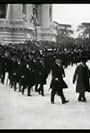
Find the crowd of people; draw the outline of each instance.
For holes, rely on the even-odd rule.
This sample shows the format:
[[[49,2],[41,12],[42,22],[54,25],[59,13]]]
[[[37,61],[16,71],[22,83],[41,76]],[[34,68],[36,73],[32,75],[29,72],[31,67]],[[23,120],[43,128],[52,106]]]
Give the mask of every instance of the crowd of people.
[[[4,45],[0,45],[0,79],[2,84],[4,84],[5,76],[7,72],[8,74],[7,83],[9,83],[10,88],[14,88],[14,91],[18,90],[23,95],[25,91],[26,88],[27,90],[27,96],[31,96],[31,91],[33,86],[35,86],[35,90],[34,91],[44,96],[44,86],[46,83],[47,78],[51,70],[52,72],[52,81],[50,87],[51,89],[52,87],[51,98],[51,103],[54,103],[54,95],[58,93],[60,97],[61,95],[62,101],[62,103],[66,103],[69,101],[65,99],[65,97],[62,91],[58,91],[56,90],[60,88],[61,85],[61,90],[68,87],[63,80],[63,76],[65,76],[64,69],[70,65],[77,64],[77,63],[82,61],[83,57],[85,60],[89,60],[90,58],[90,47],[84,46],[78,46],[71,48],[62,48],[52,47],[51,44],[49,46],[49,42],[45,42],[29,41],[24,42],[26,43],[12,44]],[[57,59],[62,60],[62,66],[59,70],[59,67],[56,65],[54,64],[60,64],[60,63]],[[57,81],[54,80],[56,79],[60,79],[58,80],[64,82],[60,85],[60,81],[59,83],[59,87]],[[83,94],[81,94],[79,99],[80,101]],[[75,77],[74,75],[74,79],[73,84],[75,81]],[[62,84],[64,84],[64,87],[63,86]],[[59,63],[55,63],[58,62],[59,62]]]

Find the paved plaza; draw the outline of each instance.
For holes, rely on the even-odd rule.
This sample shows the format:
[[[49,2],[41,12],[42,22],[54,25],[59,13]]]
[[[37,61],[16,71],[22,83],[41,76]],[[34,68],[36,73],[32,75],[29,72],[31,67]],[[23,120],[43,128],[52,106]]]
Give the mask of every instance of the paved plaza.
[[[68,85],[69,88],[65,90],[64,91],[66,98],[70,100],[70,102],[62,105],[61,102],[60,98],[57,96],[55,96],[55,103],[54,105],[50,103],[50,96],[49,85],[51,80],[51,76],[50,74],[47,80],[47,85],[45,85],[45,96],[43,97],[37,93],[33,92],[32,93],[32,97],[27,97],[26,94],[22,96],[23,95],[19,92],[14,92],[14,90],[9,88],[9,86],[4,85],[0,84],[0,129],[90,129],[90,93],[86,93],[87,101],[86,103],[78,102],[77,100],[77,96],[78,96],[75,92],[75,85],[72,84],[72,77],[76,66],[74,64],[73,68],[72,66],[70,66],[66,69],[65,70],[66,76],[65,80]],[[90,68],[90,63],[88,63],[89,65]]]

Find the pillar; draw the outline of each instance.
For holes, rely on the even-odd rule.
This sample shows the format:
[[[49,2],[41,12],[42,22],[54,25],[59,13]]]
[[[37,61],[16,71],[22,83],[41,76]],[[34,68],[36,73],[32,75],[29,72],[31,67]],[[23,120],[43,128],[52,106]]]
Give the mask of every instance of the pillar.
[[[49,4],[42,4],[41,7],[41,27],[46,28],[50,27],[49,26],[50,21],[49,12]]]
[[[7,13],[6,19],[7,18],[9,20],[21,20],[22,18],[22,4],[8,4]]]
[[[31,4],[26,4],[26,16],[28,20],[30,20],[33,12],[33,5]]]
[[[41,25],[41,5],[38,5],[37,14],[38,24]]]
[[[50,22],[52,22],[52,5],[50,4],[49,10]]]

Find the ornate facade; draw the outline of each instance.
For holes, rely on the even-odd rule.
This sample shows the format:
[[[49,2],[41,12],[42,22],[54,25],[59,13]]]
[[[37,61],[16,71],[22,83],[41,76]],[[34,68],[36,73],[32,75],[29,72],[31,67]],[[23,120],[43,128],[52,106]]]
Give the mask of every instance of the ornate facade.
[[[37,41],[41,40],[54,41],[55,43],[56,39],[56,32],[54,28],[52,28],[52,5],[50,4],[7,4],[5,5],[0,5],[0,40],[2,44],[9,43],[13,43],[24,42],[26,40],[37,40]]]

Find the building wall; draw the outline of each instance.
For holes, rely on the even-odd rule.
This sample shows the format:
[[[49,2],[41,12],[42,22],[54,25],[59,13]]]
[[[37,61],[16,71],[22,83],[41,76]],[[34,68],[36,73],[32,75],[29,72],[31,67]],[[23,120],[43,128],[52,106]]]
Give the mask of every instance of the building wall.
[[[1,42],[3,42],[3,44],[12,42],[15,43],[24,42],[26,40],[30,40],[35,39],[36,34],[35,33],[37,30],[37,40],[46,40],[50,41],[51,40],[55,40],[55,34],[52,32],[51,31],[49,25],[51,20],[49,12],[50,10],[50,5],[48,4],[41,4],[36,6],[35,4],[8,4],[7,7],[6,14],[6,18],[2,19],[0,19],[0,34]],[[33,8],[34,8],[37,7],[37,15],[38,24],[41,24],[37,26],[30,20],[32,20],[33,12]]]
[[[23,18],[22,13],[22,4],[8,4],[7,15],[7,19],[10,20],[15,20],[13,21],[17,20],[21,20]]]

